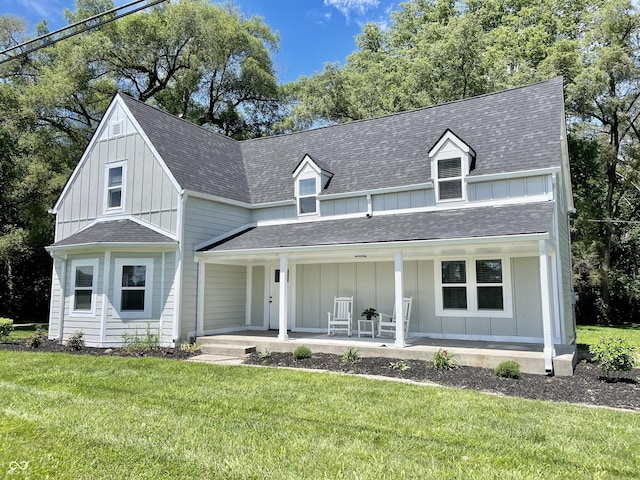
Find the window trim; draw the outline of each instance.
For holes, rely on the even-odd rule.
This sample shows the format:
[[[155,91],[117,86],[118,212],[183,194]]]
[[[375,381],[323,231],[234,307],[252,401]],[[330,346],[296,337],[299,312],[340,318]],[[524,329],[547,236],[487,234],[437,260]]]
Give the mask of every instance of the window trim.
[[[435,315],[442,317],[473,317],[496,318],[513,318],[513,300],[511,266],[511,258],[498,255],[468,256],[461,255],[453,257],[439,257],[434,259],[434,271]],[[467,295],[467,309],[443,309],[443,286],[454,284],[442,284],[442,263],[447,261],[465,261],[466,282],[454,285],[458,286],[465,286]],[[503,310],[478,309],[478,286],[501,286],[503,290]],[[477,283],[476,268],[476,262],[484,260],[500,260],[502,267],[502,283]]]
[[[319,215],[319,206],[318,191],[319,175],[311,175],[307,174],[296,178],[295,183],[295,189],[297,209],[297,216],[315,216]],[[307,180],[315,180],[315,190],[314,194],[302,195],[300,193],[300,182]],[[301,213],[301,199],[310,198],[315,197],[315,211],[311,212]]]
[[[70,298],[69,313],[69,317],[95,317],[96,313],[97,285],[98,277],[98,271],[99,259],[76,259],[71,261],[71,285],[72,285]],[[84,267],[89,266],[93,267],[93,277],[91,291],[91,310],[76,310],[75,305],[76,289],[88,290],[87,286],[78,288],[76,285],[76,271],[78,267]]]
[[[114,266],[114,290],[113,301],[114,317],[122,319],[151,319],[153,310],[153,292],[154,258],[116,258]],[[144,294],[145,309],[141,311],[121,311],[122,289],[127,290],[122,285],[123,266],[146,266]]]
[[[105,164],[104,193],[104,202],[103,207],[104,214],[109,214],[122,213],[125,208],[126,191],[127,169],[127,160]],[[116,207],[109,207],[109,194],[110,190],[115,188],[109,186],[109,173],[112,168],[122,167],[122,182],[120,186],[121,194],[121,199],[120,206]]]

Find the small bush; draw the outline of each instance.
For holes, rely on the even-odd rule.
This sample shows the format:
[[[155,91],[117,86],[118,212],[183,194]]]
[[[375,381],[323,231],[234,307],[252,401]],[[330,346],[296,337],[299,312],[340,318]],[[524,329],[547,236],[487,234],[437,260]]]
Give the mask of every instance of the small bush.
[[[265,348],[258,353],[258,357],[262,359],[266,359],[271,357],[271,351],[267,348]]]
[[[194,353],[200,352],[202,348],[202,345],[197,344],[196,340],[193,336],[192,338],[190,338],[189,342],[185,342],[180,345],[180,350],[185,352]]]
[[[122,349],[123,350],[128,353],[142,353],[147,351],[160,349],[160,337],[159,333],[152,333],[150,325],[148,323],[145,334],[140,335],[136,327],[134,334],[125,333],[121,336],[123,344]]]
[[[610,380],[619,378],[623,372],[628,372],[636,365],[635,351],[635,347],[624,338],[618,337],[616,338],[601,338],[595,343],[590,346],[589,351],[593,356],[593,360],[602,371],[605,376]]]
[[[75,334],[68,338],[66,343],[66,347],[68,350],[77,351],[84,349],[83,331],[76,331]]]
[[[293,353],[293,358],[296,360],[311,358],[312,356],[312,352],[308,347],[304,346],[299,346],[301,347],[296,348],[294,352]]]
[[[29,338],[26,342],[26,346],[33,348],[38,348],[43,345],[46,339],[42,327],[39,325],[37,325],[34,335]]]
[[[399,360],[399,361],[389,363],[389,368],[390,368],[395,370],[406,371],[411,369],[411,367],[408,363],[403,360]]]
[[[0,341],[6,340],[14,329],[13,320],[8,318],[4,318],[0,317]]]
[[[351,346],[343,354],[341,359],[342,363],[354,363],[358,361],[360,357],[360,354],[358,350],[355,346]]]
[[[433,355],[432,364],[433,368],[440,370],[447,370],[456,369],[460,367],[455,360],[453,355],[449,350],[440,349]]]
[[[508,360],[501,363],[495,368],[495,373],[498,377],[503,378],[507,378],[518,379],[521,375],[521,371],[520,366],[517,361],[512,360]]]

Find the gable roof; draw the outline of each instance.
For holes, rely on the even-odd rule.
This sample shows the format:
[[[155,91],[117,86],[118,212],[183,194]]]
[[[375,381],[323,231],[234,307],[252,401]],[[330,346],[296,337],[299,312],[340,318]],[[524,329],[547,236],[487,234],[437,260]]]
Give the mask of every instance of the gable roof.
[[[253,227],[201,249],[198,251],[234,251],[272,249],[281,248],[409,241],[440,240],[547,233],[551,227],[554,204],[552,201],[526,204],[499,206],[492,206],[425,212],[387,215],[375,215],[369,218],[365,217],[309,222],[299,222],[282,225],[273,225]]]
[[[99,222],[47,247],[52,248],[109,243],[107,244],[121,243],[129,246],[133,244],[173,244],[178,245],[176,241],[170,238],[133,221],[125,219]]]

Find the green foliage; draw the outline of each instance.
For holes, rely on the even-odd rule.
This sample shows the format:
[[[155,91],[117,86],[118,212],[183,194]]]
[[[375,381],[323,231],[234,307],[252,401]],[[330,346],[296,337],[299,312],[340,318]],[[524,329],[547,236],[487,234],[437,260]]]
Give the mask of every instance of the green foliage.
[[[147,324],[146,330],[144,334],[139,334],[137,327],[134,334],[126,333],[122,335],[122,350],[128,353],[142,353],[148,351],[160,349],[160,335],[151,331],[150,324]]]
[[[258,353],[258,357],[262,359],[266,359],[271,357],[271,351],[267,348],[266,347]]]
[[[26,344],[29,347],[34,348],[38,348],[43,345],[46,340],[46,337],[43,329],[41,325],[37,325],[35,332],[31,337],[27,339]]]
[[[0,317],[0,341],[3,341],[7,339],[13,330],[14,329],[13,320],[8,318],[4,318]]]
[[[296,348],[293,353],[293,358],[296,360],[307,359],[312,357],[312,351],[306,346],[303,345]]]
[[[447,370],[456,369],[460,367],[455,360],[454,356],[452,352],[444,349],[438,349],[433,355],[431,363],[433,368],[440,370]]]
[[[378,314],[375,308],[371,307],[369,307],[366,309],[362,311],[361,316],[368,318],[376,317],[379,315]]]
[[[625,339],[620,337],[602,338],[596,343],[591,345],[589,349],[590,353],[593,354],[593,360],[603,373],[609,379],[615,379],[620,377],[623,372],[627,372],[633,369],[637,362],[635,355],[636,348]]]
[[[498,377],[503,378],[519,379],[521,375],[521,371],[520,366],[518,362],[513,360],[509,360],[501,363],[495,368],[495,373]]]
[[[191,353],[197,353],[201,351],[202,349],[202,345],[197,344],[197,342],[195,337],[191,337],[188,342],[183,342],[180,346],[180,350],[183,351]],[[159,344],[158,347],[159,349]]]
[[[400,361],[390,362],[388,367],[395,370],[406,371],[411,369],[411,367],[407,362],[403,360],[398,360]]]
[[[84,346],[83,331],[76,331],[72,336],[68,338],[66,344],[66,349],[74,351],[78,351],[83,349],[85,345]]]
[[[358,361],[360,357],[360,354],[358,350],[355,346],[350,346],[343,354],[341,358],[341,362],[344,363],[354,363]]]

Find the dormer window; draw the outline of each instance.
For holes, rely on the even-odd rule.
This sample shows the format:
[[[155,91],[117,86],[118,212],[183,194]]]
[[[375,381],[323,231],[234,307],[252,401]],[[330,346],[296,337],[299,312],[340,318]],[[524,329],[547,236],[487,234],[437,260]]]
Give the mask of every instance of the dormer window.
[[[466,200],[466,191],[465,178],[470,172],[474,164],[475,156],[474,150],[465,143],[450,130],[446,130],[429,152],[429,157],[431,161],[431,174],[435,184],[437,202],[445,202]]]
[[[313,214],[317,213],[317,178],[306,178],[298,180],[298,211],[299,215]]]
[[[119,163],[107,164],[106,166],[105,177],[105,212],[109,213],[122,212],[124,205],[124,189],[126,178],[126,162],[117,162]]]

